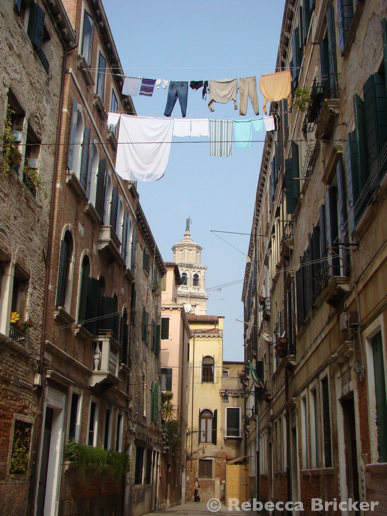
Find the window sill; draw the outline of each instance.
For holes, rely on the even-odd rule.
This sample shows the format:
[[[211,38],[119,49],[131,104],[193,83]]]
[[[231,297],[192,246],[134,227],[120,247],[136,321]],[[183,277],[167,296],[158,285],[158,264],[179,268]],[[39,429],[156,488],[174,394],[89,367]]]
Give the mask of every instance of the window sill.
[[[0,333],[0,344],[1,344],[27,357],[32,353],[26,348],[26,339],[23,343],[15,340],[11,338],[4,334]]]
[[[72,189],[76,196],[82,199],[86,200],[86,193],[78,178],[74,172],[68,170],[66,174],[66,182],[68,186]]]
[[[113,150],[116,151],[117,149],[117,139],[115,133],[111,130],[109,130],[107,138],[110,143]]]
[[[93,224],[98,225],[100,225],[102,221],[100,217],[93,204],[89,201],[88,201],[84,210],[84,211],[88,216]]]
[[[107,121],[107,113],[104,104],[102,100],[98,94],[95,94],[94,96],[94,100],[93,104],[96,108],[100,116],[100,117],[103,121]]]
[[[78,55],[78,67],[81,71],[87,86],[92,86],[94,85],[94,81],[91,73],[89,69],[90,68],[83,55]]]
[[[241,439],[244,437],[240,436],[226,436],[225,435],[224,440],[234,439],[233,440],[237,439]]]
[[[76,336],[84,340],[91,340],[93,337],[93,335],[85,328],[83,324],[76,324],[75,327],[75,336]]]
[[[54,320],[58,322],[61,322],[67,324],[71,324],[75,322],[75,319],[68,313],[64,307],[60,306],[59,306],[55,308],[54,316]]]

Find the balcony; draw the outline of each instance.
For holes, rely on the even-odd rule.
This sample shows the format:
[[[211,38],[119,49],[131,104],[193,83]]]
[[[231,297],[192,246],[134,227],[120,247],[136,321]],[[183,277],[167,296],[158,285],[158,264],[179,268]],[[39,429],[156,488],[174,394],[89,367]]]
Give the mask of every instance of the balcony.
[[[92,366],[92,375],[90,379],[90,386],[93,387],[102,392],[110,388],[119,383],[119,344],[105,329],[104,334],[93,338],[92,345],[93,345]]]
[[[105,225],[100,227],[99,234],[97,242],[97,249],[106,257],[109,262],[116,260],[123,265],[125,265],[122,256],[120,252],[120,242],[112,226],[110,225]]]
[[[289,258],[290,250],[293,249],[294,238],[293,231],[293,223],[289,222],[286,222],[284,226],[280,249],[280,253],[281,257],[285,258]]]
[[[15,328],[11,325],[9,331],[9,338],[23,345],[27,344],[26,343],[27,336],[26,333],[21,332]]]
[[[330,126],[330,122],[332,122],[334,117],[338,114],[338,99],[333,97],[333,93],[330,86],[329,76],[323,76],[319,78],[317,76],[314,80],[311,88],[309,105],[305,116],[302,129],[305,134],[308,132],[313,132],[316,128],[316,139],[322,138]]]
[[[321,267],[321,282],[319,286],[321,300],[326,302],[333,307],[337,307],[342,301],[346,295],[349,289],[349,277],[338,275],[337,272],[338,267],[334,266],[334,272],[332,271],[332,267],[326,265]]]

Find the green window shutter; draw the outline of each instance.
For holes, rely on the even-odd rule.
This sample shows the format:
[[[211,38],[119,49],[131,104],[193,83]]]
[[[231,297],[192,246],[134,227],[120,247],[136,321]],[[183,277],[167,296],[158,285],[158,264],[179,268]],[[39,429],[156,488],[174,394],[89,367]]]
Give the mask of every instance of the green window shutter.
[[[305,26],[304,21],[304,11],[303,7],[300,2],[298,10],[298,19],[299,39],[299,43],[298,43],[300,48],[303,48],[306,39],[306,35],[304,30]]]
[[[304,44],[306,41],[310,25],[311,17],[310,5],[309,0],[304,0],[303,12],[304,18],[303,17],[304,25],[304,31],[303,29],[304,35]]]
[[[329,275],[338,276],[340,273],[340,261],[338,255],[338,247],[336,243],[338,239],[338,230],[337,207],[337,187],[330,186],[326,194],[325,216],[326,226],[326,237],[328,256]]]
[[[159,395],[159,386],[157,382],[153,387],[152,396],[152,421],[157,424],[158,422],[158,415]]]
[[[163,317],[161,320],[161,339],[168,339],[169,337],[169,318]]]
[[[155,328],[155,322],[153,319],[151,322],[151,348],[152,352],[155,352],[156,346],[155,339],[156,335]]]
[[[338,239],[340,243],[349,243],[347,226],[348,220],[346,198],[346,186],[342,158],[340,157],[337,163],[336,168],[338,207]],[[349,254],[345,253],[341,260],[342,273],[345,277],[349,275]],[[341,248],[346,251],[346,248]]]
[[[383,44],[384,64],[384,75],[385,89],[387,94],[387,19],[383,19],[381,22],[382,26],[382,38]]]
[[[118,204],[118,188],[119,187],[115,186],[113,187],[111,205],[110,221],[110,225],[113,227],[114,231],[115,231],[117,224]]]
[[[134,270],[135,266],[136,249],[137,239],[137,229],[138,228],[134,227],[133,231],[131,247],[131,270]]]
[[[311,261],[311,255],[309,247],[308,247],[304,255],[303,278],[304,300],[305,311],[304,314],[305,318],[308,315],[312,308],[313,304],[313,292],[312,288],[313,282],[312,266]]]
[[[367,147],[367,143],[365,121],[365,112],[363,100],[356,94],[354,94],[354,107],[355,123],[356,143],[357,147],[356,151],[357,157],[357,169],[359,173],[359,195],[365,184],[368,176]]]
[[[75,148],[75,142],[76,130],[78,114],[78,110],[76,97],[74,97],[72,117],[71,121],[69,146],[67,168],[72,171],[73,167],[73,164]]]
[[[61,242],[60,247],[59,267],[58,274],[57,294],[56,299],[56,306],[64,306],[65,302],[66,293],[67,275],[68,269],[69,255],[69,251],[67,243],[64,238]]]
[[[329,80],[329,57],[328,40],[326,39],[322,39],[319,44],[320,54],[320,71],[322,80],[324,83]]]
[[[85,128],[84,133],[82,147],[81,167],[80,172],[80,182],[86,192],[87,183],[89,150],[90,132],[90,128]]]
[[[121,254],[126,265],[127,257],[127,244],[128,230],[128,226],[127,222],[128,214],[127,212],[124,212],[123,219],[122,235],[121,250]]]
[[[88,199],[90,198],[91,184],[92,174],[93,172],[92,167],[94,155],[94,137],[91,135],[89,151],[89,159],[88,170],[87,179],[86,194]]]
[[[104,317],[101,320],[100,325],[101,329],[110,330],[114,339],[118,339],[119,316],[118,312],[117,299],[114,297],[102,297],[102,313]]]
[[[304,304],[303,299],[302,270],[301,266],[296,272],[296,290],[297,312],[297,324],[298,330],[300,329],[303,323],[304,319],[304,312],[303,308]]]
[[[129,353],[129,328],[128,324],[123,324],[122,345],[122,362],[127,365],[128,365]]]
[[[387,398],[385,378],[383,350],[382,335],[380,330],[372,339],[373,361],[374,370],[375,390],[376,411],[378,442],[379,462],[387,462]]]
[[[370,197],[383,177],[387,169],[387,163],[384,158],[383,165],[380,171],[374,174],[374,171],[378,165],[378,161],[387,142],[387,101],[384,75],[378,73],[370,76],[363,87],[364,99],[365,129],[367,146],[368,168],[368,174],[375,177],[371,180],[371,187],[369,195]]]
[[[357,148],[357,143],[356,132],[354,131],[347,135],[346,144],[346,158],[345,169],[347,180],[348,203],[349,207],[349,227],[351,235],[354,232],[357,220],[355,214],[355,209],[360,190],[358,169]]]
[[[44,29],[44,25],[45,13],[39,5],[35,3],[31,3],[30,7],[29,18],[27,33],[32,43],[35,48],[40,49],[42,44]]]
[[[321,264],[316,260],[320,259],[320,226],[315,226],[312,231],[310,247],[311,254],[312,268],[312,282],[313,302],[315,301],[320,293],[321,269]]]
[[[87,293],[88,283],[90,271],[90,265],[88,259],[86,264],[82,266],[81,275],[81,285],[79,305],[78,322],[81,323],[85,320],[86,316],[87,297]]]
[[[285,138],[285,142],[287,138],[287,132],[289,124],[288,109],[288,101],[289,100],[285,99],[282,101],[282,105],[284,116],[284,122]]]
[[[106,160],[102,159],[99,163],[97,178],[96,199],[95,207],[97,212],[103,221],[104,205],[104,196],[105,186],[106,164]]]
[[[135,285],[133,282],[131,292],[131,312],[130,316],[131,324],[134,325],[135,325],[136,317],[136,292]]]
[[[297,202],[297,198],[294,197],[294,183],[297,183],[293,178],[293,163],[292,159],[285,159],[285,177],[286,199],[286,205],[287,213],[290,214],[294,213],[296,208]]]
[[[217,409],[215,409],[214,412],[214,414],[212,422],[212,444],[216,445],[217,443]]]
[[[274,160],[273,160],[271,165],[271,171],[269,179],[270,181],[269,203],[270,211],[271,212],[273,207],[274,191],[274,179],[275,167]]]
[[[85,319],[86,321],[84,325],[87,330],[93,335],[97,335],[97,322],[98,312],[100,293],[100,284],[98,279],[88,277],[87,291],[86,314]]]
[[[329,73],[329,83],[331,95],[333,97],[337,97],[338,93],[337,82],[337,63],[336,46],[335,23],[335,17],[333,3],[328,7],[327,16],[328,40],[328,51]]]
[[[160,342],[161,336],[161,329],[160,325],[157,325],[156,328],[156,344],[155,353],[158,354],[160,353],[161,341]]]
[[[292,60],[292,86],[293,90],[298,87],[299,66],[300,68],[302,58],[299,43],[299,38],[300,38],[299,34],[300,32],[298,27],[293,31],[292,38],[292,51],[293,55]]]
[[[297,201],[298,203],[298,199],[300,194],[300,183],[299,179],[300,175],[299,158],[299,151],[298,144],[294,142],[292,142],[292,160],[293,174],[293,178],[295,178],[293,181],[293,196]]]
[[[350,28],[352,22],[353,14],[353,0],[337,0],[337,11],[339,31],[339,37],[340,51],[342,56],[344,53],[344,48],[345,44]]]

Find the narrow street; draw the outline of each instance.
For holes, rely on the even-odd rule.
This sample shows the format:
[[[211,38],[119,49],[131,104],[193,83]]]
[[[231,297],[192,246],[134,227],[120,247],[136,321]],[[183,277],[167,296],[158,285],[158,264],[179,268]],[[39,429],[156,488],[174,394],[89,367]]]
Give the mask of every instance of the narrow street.
[[[176,506],[165,510],[157,511],[143,516],[151,516],[157,514],[169,514],[177,516],[189,515],[193,514],[198,515],[205,515],[216,514],[221,516],[225,516],[231,514],[241,514],[249,516],[258,514],[253,511],[245,511],[233,509],[229,509],[223,503],[219,511],[210,511],[207,506],[207,502],[200,502],[198,503],[192,502]]]

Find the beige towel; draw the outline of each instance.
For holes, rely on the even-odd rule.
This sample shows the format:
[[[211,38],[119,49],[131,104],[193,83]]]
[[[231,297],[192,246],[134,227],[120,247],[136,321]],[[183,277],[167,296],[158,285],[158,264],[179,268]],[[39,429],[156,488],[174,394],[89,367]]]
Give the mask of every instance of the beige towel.
[[[290,70],[284,71],[266,75],[262,75],[260,78],[260,89],[264,97],[264,113],[267,114],[266,107],[267,101],[279,101],[286,98],[288,99],[288,109],[290,109],[292,100],[291,93],[291,83],[292,79]]]

